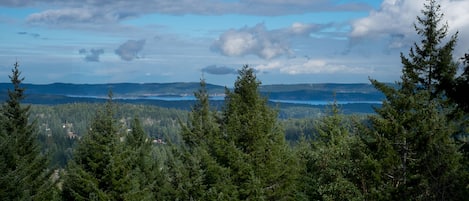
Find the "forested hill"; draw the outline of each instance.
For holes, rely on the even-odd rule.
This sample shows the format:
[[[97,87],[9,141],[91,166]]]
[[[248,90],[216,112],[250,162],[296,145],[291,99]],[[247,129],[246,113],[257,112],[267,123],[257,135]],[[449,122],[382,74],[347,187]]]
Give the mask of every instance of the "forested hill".
[[[116,98],[129,98],[136,99],[148,97],[169,96],[181,97],[190,96],[199,89],[199,83],[195,82],[180,82],[178,83],[144,83],[146,84],[130,83],[98,84],[77,84],[57,83],[40,85],[38,84],[26,84],[22,85],[26,88],[26,93],[30,95],[30,98],[36,97],[37,98],[42,97],[42,99],[53,98],[58,99],[66,97],[72,97],[76,98],[83,97],[106,97],[110,88]],[[312,100],[331,101],[335,98],[340,101],[379,101],[383,99],[383,95],[370,84],[307,84],[273,85],[262,85],[260,88],[261,93],[267,96],[271,99],[280,100]],[[213,96],[219,96],[224,95],[225,87],[211,84],[207,84],[207,90]],[[0,94],[4,94],[11,85],[10,83],[0,83]]]

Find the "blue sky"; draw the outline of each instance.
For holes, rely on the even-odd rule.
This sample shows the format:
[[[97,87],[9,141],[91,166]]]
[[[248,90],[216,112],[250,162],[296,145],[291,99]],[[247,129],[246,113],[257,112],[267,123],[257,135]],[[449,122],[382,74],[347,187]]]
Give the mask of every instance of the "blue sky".
[[[400,52],[407,54],[413,42],[420,40],[412,27],[423,6],[424,0],[228,0],[89,0],[85,1],[67,0],[58,1],[54,0],[0,0],[0,82],[7,82],[13,63],[19,61],[25,82],[43,84],[58,82],[73,83],[104,83],[127,82],[145,83],[156,82],[197,82],[203,77],[210,83],[231,86],[236,78],[236,71],[245,63],[256,69],[258,78],[265,84],[316,83],[368,83],[369,77],[388,82],[398,81],[401,71]],[[449,26],[449,34],[459,33],[458,45],[454,53],[456,59],[469,51],[469,14],[466,10],[469,6],[469,0],[441,0],[442,11]]]

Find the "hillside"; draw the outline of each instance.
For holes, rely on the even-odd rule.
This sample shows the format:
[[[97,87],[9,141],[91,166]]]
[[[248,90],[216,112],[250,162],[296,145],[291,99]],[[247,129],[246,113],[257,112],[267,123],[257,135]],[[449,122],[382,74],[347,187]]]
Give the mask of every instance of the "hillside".
[[[80,102],[92,103],[99,102],[103,102],[106,97],[109,90],[111,89],[116,100],[126,103],[139,104],[147,104],[170,108],[182,109],[186,110],[190,108],[193,103],[193,92],[199,90],[199,83],[193,82],[180,82],[178,83],[147,83],[143,84],[133,83],[91,84],[76,84],[58,83],[39,85],[41,84],[24,84],[27,96],[26,103],[51,105]],[[325,104],[334,100],[344,103],[342,107],[345,113],[368,113],[373,112],[372,107],[380,104],[376,104],[383,99],[383,95],[379,92],[370,84],[338,84],[330,83],[328,84],[302,84],[280,85],[262,85],[260,88],[260,93],[269,98],[271,104],[284,108],[289,108],[298,106],[323,109]],[[211,84],[207,84],[207,90],[215,99],[210,103],[216,107],[222,104],[225,87]],[[0,99],[5,100],[10,83],[0,83]],[[322,102],[319,104],[314,102]]]
[[[43,95],[56,95],[76,97],[105,97],[110,89],[116,97],[127,98],[134,98],[154,96],[191,96],[199,87],[199,83],[194,82],[180,83],[147,83],[143,84],[131,83],[95,84],[77,84],[57,83],[41,85],[37,84],[26,84],[22,85],[27,89],[26,94]],[[369,101],[378,101],[382,99],[382,94],[375,89],[372,85],[368,84],[302,84],[280,85],[264,85],[260,87],[261,93],[267,96],[271,99],[286,100],[320,100],[331,101],[334,97],[334,93],[337,100],[348,101],[354,100]],[[224,94],[225,87],[211,84],[207,84],[207,89],[211,95],[220,95]],[[10,84],[10,83],[0,83],[0,91],[4,95]]]

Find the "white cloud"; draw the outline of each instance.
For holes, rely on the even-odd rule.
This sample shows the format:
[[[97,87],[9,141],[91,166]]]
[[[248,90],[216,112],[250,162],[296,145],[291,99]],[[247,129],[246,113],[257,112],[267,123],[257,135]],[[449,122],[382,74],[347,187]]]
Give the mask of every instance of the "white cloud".
[[[352,30],[350,34],[352,38],[353,37],[386,36],[393,33],[405,33],[407,34],[413,31],[412,26],[416,19],[416,15],[418,15],[423,7],[424,0],[384,0],[381,5],[380,10],[376,11],[371,11],[368,17],[363,18],[352,22]]]
[[[224,55],[229,56],[233,56],[256,55],[262,58],[266,59],[270,59],[281,55],[290,53],[291,51],[289,47],[283,39],[278,37],[272,32],[267,31],[263,24],[259,24],[253,27],[245,27],[238,30],[233,29],[226,32],[221,35],[212,45],[212,50],[217,51]]]
[[[389,40],[388,48],[399,48],[418,40],[413,26],[417,21],[417,16],[422,16],[421,11],[428,2],[424,0],[384,0],[379,10],[371,11],[368,17],[359,19],[352,22],[352,30],[350,33],[351,40],[362,39],[382,39]],[[442,0],[437,2],[441,5],[441,12],[444,14],[442,23],[447,22],[449,26],[448,33],[451,35],[459,31],[459,41],[462,42],[463,46],[467,46],[469,39],[468,35],[469,31],[469,12],[467,12],[467,8],[469,8],[469,1],[447,0]]]
[[[239,32],[234,30],[230,30],[222,35],[219,40],[220,41],[219,46],[220,49],[222,53],[228,56],[239,56],[245,54],[248,52],[252,51],[259,45],[256,39],[255,38],[254,34],[247,32]]]
[[[261,72],[277,71],[284,74],[294,75],[307,74],[369,74],[374,70],[365,68],[347,66],[343,64],[335,63],[322,59],[309,59],[305,61],[295,60],[297,61],[287,60],[287,62],[275,61],[270,62],[266,64],[261,64],[254,67],[257,70]]]
[[[256,70],[261,71],[266,71],[280,69],[284,64],[282,62],[278,61],[274,61],[270,62],[266,64],[261,64],[254,67]]]
[[[314,31],[319,29],[323,27],[322,26],[315,24],[309,24],[297,22],[293,23],[289,29],[289,30],[291,33],[300,35],[309,34]]]
[[[27,17],[27,22],[31,23],[42,24],[57,25],[69,23],[97,23],[114,22],[118,19],[111,13],[106,13],[101,10],[99,10],[92,8],[63,8],[65,9],[48,10],[38,13],[34,13]]]
[[[246,27],[239,29],[232,29],[222,33],[218,39],[214,41],[211,47],[212,50],[220,53],[226,56],[236,56],[255,55],[264,59],[270,59],[287,55],[292,55],[293,51],[289,42],[295,37],[308,37],[312,33],[317,32],[330,25],[324,25],[300,23],[297,22],[286,28],[273,30],[267,30],[264,24],[258,24],[253,27]]]

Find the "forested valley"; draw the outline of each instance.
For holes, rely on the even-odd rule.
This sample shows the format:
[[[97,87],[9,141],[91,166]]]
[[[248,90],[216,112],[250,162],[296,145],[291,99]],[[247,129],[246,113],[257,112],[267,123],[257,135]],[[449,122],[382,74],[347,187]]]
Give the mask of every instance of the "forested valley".
[[[373,114],[345,115],[337,103],[332,102],[326,111],[312,110],[310,116],[303,118],[280,118],[279,109],[271,105],[259,91],[262,82],[257,79],[254,69],[245,64],[239,71],[233,89],[226,89],[224,104],[217,108],[211,106],[205,80],[201,79],[199,91],[193,92],[198,101],[188,111],[136,104],[120,103],[114,99],[111,89],[106,103],[75,103],[56,105],[30,105],[22,103],[27,98],[18,62],[14,64],[10,77],[11,86],[0,110],[0,200],[7,200],[467,200],[469,193],[469,104],[467,93],[469,89],[469,55],[452,55],[458,35],[447,36],[447,28],[436,1],[429,0],[417,19],[415,30],[422,40],[415,43],[407,55],[401,53],[402,79],[391,85],[370,78],[371,83],[386,96],[382,104]]]

